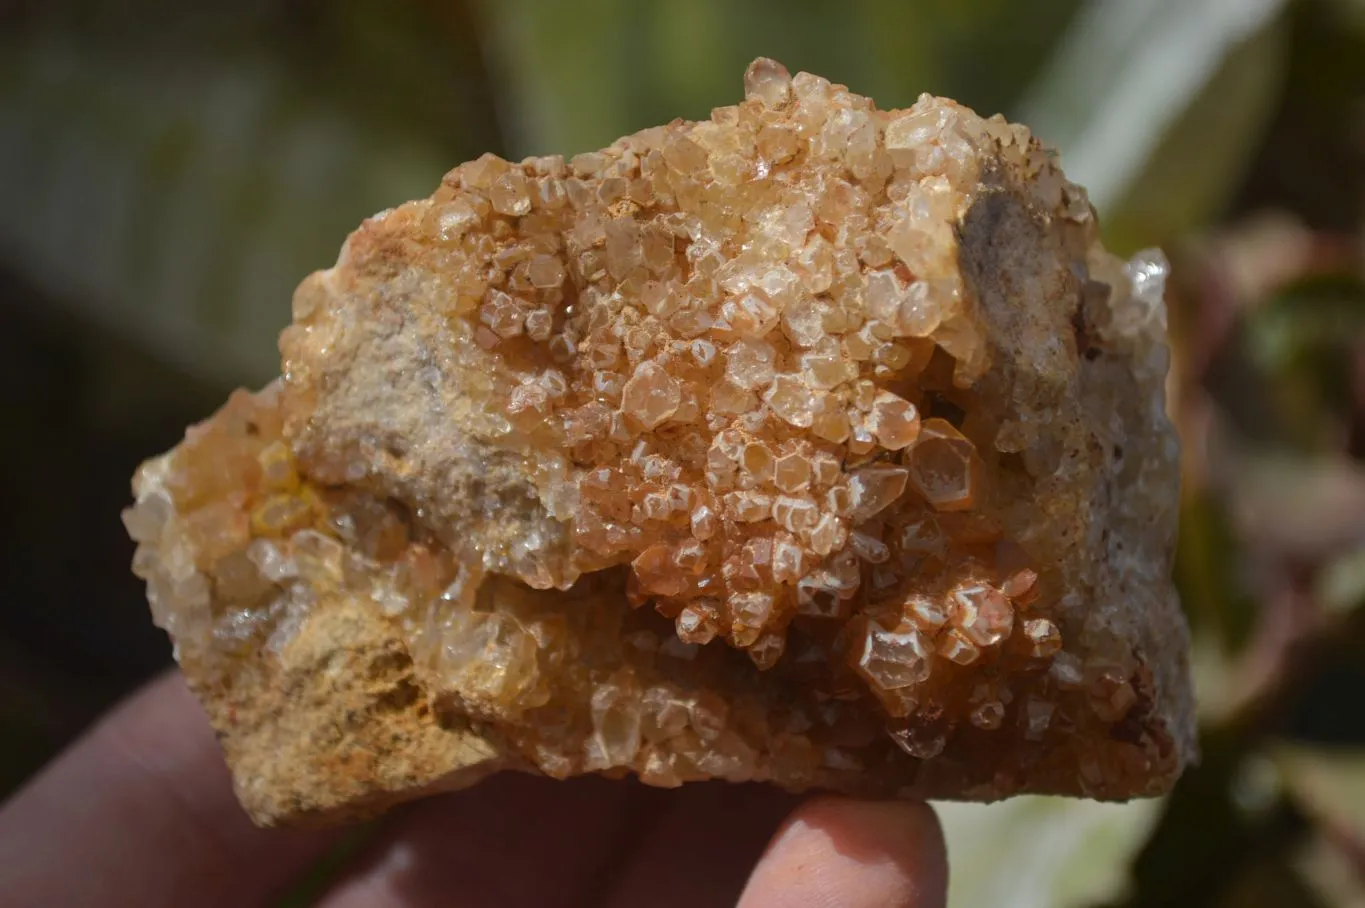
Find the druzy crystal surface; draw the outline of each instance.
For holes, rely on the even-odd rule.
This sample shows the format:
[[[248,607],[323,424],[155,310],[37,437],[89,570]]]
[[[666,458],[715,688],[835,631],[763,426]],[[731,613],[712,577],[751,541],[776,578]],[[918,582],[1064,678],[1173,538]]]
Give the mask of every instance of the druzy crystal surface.
[[[282,341],[282,378],[258,394],[239,393],[173,451],[141,467],[126,520],[153,611],[222,738],[243,802],[259,821],[363,811],[508,767],[552,775],[632,773],[654,785],[717,777],[868,794],[990,799],[1028,790],[1116,799],[1165,791],[1194,752],[1184,626],[1171,584],[1178,451],[1162,398],[1167,359],[1159,255],[1122,263],[1100,247],[1093,208],[1025,129],[931,96],[889,113],[829,81],[759,59],[745,74],[745,100],[702,121],[651,128],[594,153],[509,163],[489,155],[451,170],[431,197],[374,216],[348,239],[335,266],[302,282]]]

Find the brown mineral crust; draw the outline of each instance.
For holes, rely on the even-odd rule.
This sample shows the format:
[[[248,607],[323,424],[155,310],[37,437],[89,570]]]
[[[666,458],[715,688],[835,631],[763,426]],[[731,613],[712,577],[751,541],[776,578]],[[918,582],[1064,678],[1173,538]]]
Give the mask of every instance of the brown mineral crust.
[[[127,518],[153,610],[222,738],[244,805],[261,822],[359,812],[508,767],[551,775],[632,773],[661,786],[705,778],[756,779],[869,794],[991,799],[1028,791],[1120,798],[1164,792],[1194,754],[1185,628],[1170,581],[1178,452],[1162,399],[1166,360],[1159,260],[1117,261],[1100,247],[1092,208],[1026,130],[926,95],[907,111],[882,112],[840,86],[760,60],[746,74],[746,100],[703,121],[645,130],[595,154],[507,163],[489,155],[451,171],[433,196],[373,217],[348,239],[336,266],[303,281],[282,343],[283,379],[257,396],[240,393],[174,451],[143,466]]]

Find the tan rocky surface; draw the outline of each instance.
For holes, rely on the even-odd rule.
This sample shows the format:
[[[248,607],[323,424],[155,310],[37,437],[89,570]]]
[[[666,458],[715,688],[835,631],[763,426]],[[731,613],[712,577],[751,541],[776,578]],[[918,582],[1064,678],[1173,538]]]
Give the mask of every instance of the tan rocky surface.
[[[432,196],[372,217],[347,240],[337,264],[300,285],[282,342],[282,379],[256,395],[238,392],[219,413],[139,471],[127,520],[152,608],[220,735],[243,803],[259,823],[357,814],[506,767],[555,775],[633,773],[658,786],[716,777],[884,795],[993,799],[1028,790],[1117,799],[1165,791],[1194,754],[1186,631],[1170,581],[1176,514],[1178,445],[1163,408],[1167,356],[1159,256],[1122,263],[1100,247],[1093,208],[1026,130],[926,95],[908,110],[883,112],[844,88],[761,59],[748,69],[743,103],[627,137],[598,153],[509,164],[490,155],[454,169]]]

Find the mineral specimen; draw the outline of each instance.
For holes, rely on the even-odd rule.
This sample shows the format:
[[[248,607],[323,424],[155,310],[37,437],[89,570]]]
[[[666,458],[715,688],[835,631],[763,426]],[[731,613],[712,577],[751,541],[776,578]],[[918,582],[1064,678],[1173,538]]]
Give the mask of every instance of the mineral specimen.
[[[661,787],[715,777],[888,796],[994,799],[1027,790],[1116,799],[1165,791],[1194,754],[1185,628],[1169,579],[1175,522],[1177,444],[1164,411],[1164,263],[1154,254],[1123,264],[1101,248],[1092,207],[1027,130],[927,95],[908,110],[884,112],[840,85],[760,59],[747,70],[743,103],[628,137],[599,152],[510,163],[488,155],[452,170],[432,196],[372,217],[345,242],[337,266],[306,278],[293,299],[293,324],[281,335],[282,378],[258,394],[239,393],[173,451],[142,466],[126,521],[152,609],[219,733],[243,803],[259,822],[360,813],[505,768],[562,776],[630,773]]]

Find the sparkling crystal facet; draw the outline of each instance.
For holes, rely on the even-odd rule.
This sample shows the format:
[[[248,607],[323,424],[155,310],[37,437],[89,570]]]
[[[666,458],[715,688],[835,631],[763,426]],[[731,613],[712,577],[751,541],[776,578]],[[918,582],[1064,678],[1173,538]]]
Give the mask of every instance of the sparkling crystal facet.
[[[255,395],[240,392],[173,451],[142,466],[126,521],[155,620],[167,629],[223,740],[248,807],[260,818],[347,809],[352,798],[396,798],[464,768],[528,767],[555,776],[634,773],[659,786],[712,777],[877,794],[994,797],[1025,789],[1121,798],[1165,789],[1193,752],[1183,625],[1169,582],[1177,484],[1175,440],[1164,414],[1163,259],[1146,253],[1128,267],[1103,251],[1085,198],[1025,130],[926,95],[905,111],[883,112],[840,85],[760,59],[744,75],[744,99],[701,123],[673,122],[582,155],[507,162],[489,154],[450,171],[433,194],[365,221],[334,266],[303,281],[281,342],[284,378]]]

